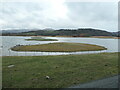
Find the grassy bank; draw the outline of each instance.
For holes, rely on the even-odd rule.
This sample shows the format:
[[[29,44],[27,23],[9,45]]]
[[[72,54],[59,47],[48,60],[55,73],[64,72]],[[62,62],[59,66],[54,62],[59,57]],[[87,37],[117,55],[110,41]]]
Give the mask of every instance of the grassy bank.
[[[4,36],[19,36],[17,37],[21,36],[24,37],[22,36],[26,37],[30,36],[28,37],[60,37],[73,38],[97,38],[110,39],[120,39],[120,37],[110,36],[88,36],[90,37],[83,36],[85,37],[79,36],[45,36],[37,35],[39,36],[29,35],[1,35]],[[28,41],[30,41],[29,38]],[[57,40],[56,38],[55,42]],[[26,40],[27,40],[27,39],[26,38]]]
[[[13,56],[3,57],[3,80],[3,87],[16,88],[58,88],[67,87],[78,84],[87,82],[92,80],[96,80],[102,78],[110,76],[115,75],[117,74],[118,62],[118,54],[116,53],[100,53],[102,54],[98,54],[80,55],[72,55],[54,56]],[[50,79],[46,79],[46,75],[50,77]],[[15,65],[12,67],[7,67],[11,65]]]
[[[108,36],[92,36],[89,38],[97,38],[110,39],[120,39],[120,37]]]
[[[18,46],[11,48],[12,50],[17,51],[37,51],[52,52],[68,52],[83,51],[94,51],[101,50],[105,50],[106,48],[101,46],[89,44],[77,43],[49,43],[49,44],[35,45],[30,45],[22,46]]]
[[[85,37],[79,36],[53,36],[56,37],[70,37],[74,38],[72,37],[79,38],[97,38],[110,39],[120,39],[120,37],[110,36],[91,36],[87,37],[83,36]],[[52,36],[51,35],[51,37],[52,37]]]
[[[31,37],[31,39],[26,39],[24,40],[31,41],[59,41],[56,39],[48,39],[40,37]]]

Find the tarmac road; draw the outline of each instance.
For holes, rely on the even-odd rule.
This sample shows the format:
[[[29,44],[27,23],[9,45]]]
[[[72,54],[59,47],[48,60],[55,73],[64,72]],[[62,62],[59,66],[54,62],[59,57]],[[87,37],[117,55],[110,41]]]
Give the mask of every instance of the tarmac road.
[[[103,79],[99,80],[96,80],[88,83],[76,85],[77,86],[68,87],[71,88],[118,88],[119,85],[120,87],[120,83],[118,86],[118,76],[119,75],[115,76]],[[120,78],[120,75],[119,76]],[[120,79],[119,78],[119,80],[120,80]]]

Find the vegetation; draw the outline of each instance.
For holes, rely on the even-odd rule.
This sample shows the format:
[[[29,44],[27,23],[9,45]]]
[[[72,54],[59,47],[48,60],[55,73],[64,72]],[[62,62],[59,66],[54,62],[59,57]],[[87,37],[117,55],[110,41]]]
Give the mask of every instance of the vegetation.
[[[12,48],[11,49],[15,51],[36,51],[51,52],[69,52],[84,51],[94,51],[101,50],[105,50],[106,48],[101,46],[89,44],[77,43],[68,43],[62,42],[64,43],[59,42],[61,43],[52,43],[46,44],[34,45],[30,45],[16,46]]]
[[[116,53],[99,53],[101,54],[96,54],[80,55],[76,55],[50,56],[11,56],[3,57],[2,63],[3,69],[3,83],[2,87],[5,88],[63,88],[72,86],[78,84],[85,83],[92,80],[95,80],[111,76],[119,74],[118,73],[118,54]],[[12,67],[7,67],[11,65]],[[45,77],[48,76],[49,76],[49,78]]]
[[[113,32],[109,32],[102,30],[87,28],[82,28],[80,29],[66,29],[52,30],[42,30],[32,31],[17,33],[3,33],[3,35],[13,35],[17,36],[15,35],[22,36],[20,35],[25,36],[63,36],[78,37],[83,37],[98,36],[119,36],[117,32],[111,33]]]
[[[92,36],[89,38],[103,38],[108,39],[106,38],[111,39],[119,39],[119,37],[107,36]]]
[[[31,37],[31,39],[26,39],[24,40],[31,41],[59,41],[56,39],[47,39],[40,37]]]

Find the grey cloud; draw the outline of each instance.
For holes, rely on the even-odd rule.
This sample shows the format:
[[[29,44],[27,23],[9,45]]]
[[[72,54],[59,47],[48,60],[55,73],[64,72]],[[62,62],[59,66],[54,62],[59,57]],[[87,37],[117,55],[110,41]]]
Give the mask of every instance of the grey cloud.
[[[69,3],[67,4],[68,8],[70,11],[71,15],[75,18],[77,18],[78,21],[80,19],[78,17],[87,17],[83,19],[98,20],[105,20],[103,19],[108,20],[115,20],[117,16],[117,4],[113,3],[94,2],[86,3],[85,1],[84,3],[78,2],[80,3],[76,2],[77,3]],[[76,15],[77,17],[75,17]]]
[[[81,3],[83,2],[66,2],[62,4],[61,3],[59,7],[56,6],[52,7],[54,4],[54,3],[52,4],[48,2],[44,3],[23,2],[22,3],[14,2],[10,2],[12,3],[0,3],[0,5],[3,7],[0,7],[0,15],[1,13],[0,20],[0,28],[4,29],[7,28],[45,28],[49,27],[54,28],[71,28],[86,27],[90,27],[102,29],[107,29],[105,30],[112,31],[117,30],[116,26],[117,22],[117,4],[115,3],[104,3],[92,2],[94,3],[89,2],[85,3],[87,2]],[[58,11],[64,6],[67,11],[62,12]]]
[[[72,2],[68,3],[67,4],[69,11],[68,15],[72,22],[73,21],[77,23],[77,24],[80,23],[82,23],[78,25],[82,26],[91,27],[97,27],[102,29],[103,27],[103,29],[112,30],[117,30],[117,18],[118,20],[117,16],[118,18],[117,13],[117,3],[113,3],[97,2],[88,2],[90,3],[82,2],[84,3],[79,2],[78,4],[78,2],[70,3]],[[109,27],[112,26],[114,27]]]

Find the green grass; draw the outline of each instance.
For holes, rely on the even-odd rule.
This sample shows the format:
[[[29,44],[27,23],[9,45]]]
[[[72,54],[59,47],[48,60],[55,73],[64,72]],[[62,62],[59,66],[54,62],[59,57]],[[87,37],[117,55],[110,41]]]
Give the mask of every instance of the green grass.
[[[63,88],[68,87],[82,83],[88,82],[90,81],[99,79],[115,75],[118,73],[118,53],[99,53],[101,54],[96,54],[78,55],[73,55],[47,56],[11,56],[3,57],[3,74],[3,88],[7,87],[8,88]],[[8,68],[9,65],[15,65],[14,67]],[[49,76],[50,78],[51,79],[46,79],[45,76]]]
[[[94,51],[101,50],[105,50],[106,48],[101,46],[89,44],[77,43],[50,43],[48,44],[34,45],[19,46],[11,48],[12,50],[17,51],[36,51],[51,52],[69,52],[84,51]]]
[[[26,39],[24,40],[31,41],[59,41],[56,39],[47,39],[40,37],[31,37],[31,39]]]

